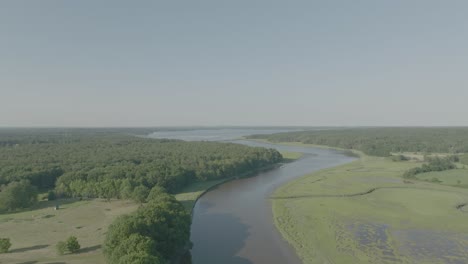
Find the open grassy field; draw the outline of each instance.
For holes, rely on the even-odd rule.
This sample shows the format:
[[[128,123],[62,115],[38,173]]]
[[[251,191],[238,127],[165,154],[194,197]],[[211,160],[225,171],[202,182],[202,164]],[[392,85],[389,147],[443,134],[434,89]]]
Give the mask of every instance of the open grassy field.
[[[97,199],[93,200],[79,201],[70,199],[60,202],[60,210],[54,210],[55,202],[39,202],[39,209],[17,213],[0,215],[0,237],[10,237],[12,245],[9,253],[0,255],[0,263],[4,264],[21,263],[40,264],[44,263],[69,264],[105,263],[104,257],[102,253],[102,245],[108,225],[119,215],[130,213],[139,206],[133,202],[118,200],[106,201]],[[55,247],[58,241],[66,240],[71,235],[76,236],[82,247],[78,253],[58,256]]]
[[[417,178],[421,180],[430,181],[434,179],[440,180],[440,184],[467,188],[468,186],[468,169],[458,168],[460,169],[456,169],[445,171],[441,171],[429,172],[416,175]]]
[[[293,181],[279,188],[271,197],[276,225],[285,238],[292,244],[305,263],[468,263],[468,210],[462,205],[468,203],[468,190],[454,187],[420,181],[404,181],[400,176],[408,169],[422,164],[418,162],[395,162],[388,158],[362,156],[360,160],[342,166],[321,171]]]

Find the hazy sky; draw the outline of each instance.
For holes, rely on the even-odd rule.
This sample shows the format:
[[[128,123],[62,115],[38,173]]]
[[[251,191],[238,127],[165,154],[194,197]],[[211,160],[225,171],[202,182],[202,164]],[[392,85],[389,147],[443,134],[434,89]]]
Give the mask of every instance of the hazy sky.
[[[209,1],[25,1],[13,0],[0,2],[0,126],[138,126],[195,125],[468,125],[468,1],[413,0],[369,1],[252,1]]]

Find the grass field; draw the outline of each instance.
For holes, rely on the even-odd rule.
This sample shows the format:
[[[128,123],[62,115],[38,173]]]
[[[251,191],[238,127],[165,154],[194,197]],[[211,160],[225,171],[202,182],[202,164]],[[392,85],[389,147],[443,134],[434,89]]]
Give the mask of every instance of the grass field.
[[[21,263],[39,264],[46,263],[63,263],[72,264],[105,263],[104,257],[102,253],[102,245],[108,225],[119,215],[130,213],[139,206],[132,202],[116,200],[109,202],[102,200],[79,201],[75,200],[61,201],[60,210],[54,210],[55,202],[40,202],[41,208],[20,213],[0,215],[0,237],[10,237],[12,245],[9,253],[0,255],[0,263],[4,264]],[[57,255],[55,246],[58,241],[65,240],[72,235],[76,236],[81,246],[79,253],[61,256]]]
[[[453,170],[433,172],[429,172],[416,175],[417,178],[421,180],[430,181],[433,179],[436,179],[440,181],[440,184],[467,188],[468,186],[468,169],[453,169]]]
[[[199,182],[192,184],[189,186],[183,189],[182,191],[175,195],[175,198],[183,204],[186,209],[191,211],[197,200],[201,195],[205,193],[208,189],[227,181],[228,179],[219,179],[221,180],[216,180],[203,182]]]
[[[60,201],[60,210],[54,210],[55,202],[41,201],[35,209],[17,213],[0,215],[0,237],[7,237],[11,239],[12,245],[9,253],[0,255],[0,264],[44,264],[48,263],[61,264],[106,264],[102,250],[102,246],[107,228],[117,216],[129,213],[137,209],[138,205],[130,201],[118,200],[107,201],[98,199],[83,201],[70,199]],[[226,180],[213,181],[196,183],[188,187],[175,196],[188,210],[192,208],[197,198],[207,189]],[[55,246],[58,241],[65,240],[72,235],[77,237],[82,249],[77,254],[69,254],[61,256],[57,255]]]
[[[395,162],[388,158],[362,156],[360,160],[342,166],[321,171],[293,181],[279,188],[272,196],[275,223],[282,234],[295,248],[299,256],[307,263],[468,263],[468,214],[464,207],[456,207],[468,202],[468,190],[420,181],[404,181],[400,176],[408,169],[422,164],[418,162]]]
[[[298,159],[302,157],[303,155],[302,153],[296,152],[290,152],[282,151],[281,153],[283,157],[283,159],[287,162],[293,161]]]

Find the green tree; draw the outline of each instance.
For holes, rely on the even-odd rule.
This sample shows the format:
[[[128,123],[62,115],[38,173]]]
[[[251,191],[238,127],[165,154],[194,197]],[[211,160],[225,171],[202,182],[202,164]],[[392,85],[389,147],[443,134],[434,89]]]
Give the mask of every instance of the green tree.
[[[138,253],[133,253],[123,256],[118,262],[114,262],[114,263],[121,264],[164,264],[168,261],[164,261],[160,258],[156,256],[150,255],[146,253],[142,252],[136,252]]]
[[[10,247],[11,247],[11,243],[9,238],[0,238],[0,254],[2,253],[6,253],[8,252]]]
[[[141,254],[145,253],[152,256],[156,256],[158,255],[155,244],[149,237],[146,237],[135,233],[120,241],[119,245],[112,251],[108,258],[108,262],[113,263],[118,263],[125,255]]]
[[[140,185],[136,187],[135,187],[132,195],[134,200],[140,203],[141,203],[145,202],[147,197],[149,193],[149,189],[145,186],[144,185]]]
[[[146,199],[148,201],[154,200],[158,200],[164,197],[168,197],[168,195],[165,190],[165,189],[159,186],[154,186],[150,191]]]
[[[128,179],[124,179],[121,185],[120,196],[120,198],[125,199],[131,199],[133,194],[133,186],[130,180]]]
[[[29,181],[26,180],[22,180],[18,182],[12,182],[7,185],[2,187],[0,193],[0,211],[13,211],[18,209],[27,208],[31,206],[37,202],[37,188],[31,185]]]
[[[66,243],[66,247],[69,252],[74,253],[78,251],[81,247],[76,237],[75,236],[71,236],[67,239]]]
[[[65,241],[59,241],[56,245],[56,249],[58,254],[61,255],[68,253],[74,253],[78,251],[81,247],[76,237],[75,236],[71,236]]]

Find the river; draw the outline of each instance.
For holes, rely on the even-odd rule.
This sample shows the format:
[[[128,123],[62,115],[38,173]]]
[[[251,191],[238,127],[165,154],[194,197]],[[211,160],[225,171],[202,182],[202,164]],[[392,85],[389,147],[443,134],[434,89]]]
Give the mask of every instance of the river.
[[[191,229],[191,241],[193,242],[192,257],[192,264],[301,264],[293,249],[282,237],[274,225],[271,204],[269,197],[276,188],[293,179],[312,172],[350,162],[355,159],[333,150],[316,148],[278,145],[242,140],[232,140],[232,142],[246,145],[273,148],[282,151],[299,152],[304,153],[303,158],[284,165],[276,169],[261,173],[254,177],[232,181],[219,186],[201,197],[195,205],[193,213],[193,221]],[[249,134],[255,134],[254,130],[240,133]],[[187,131],[186,134],[196,134],[196,131]],[[225,142],[228,138],[220,136]],[[203,135],[198,135],[197,138],[203,138]]]

